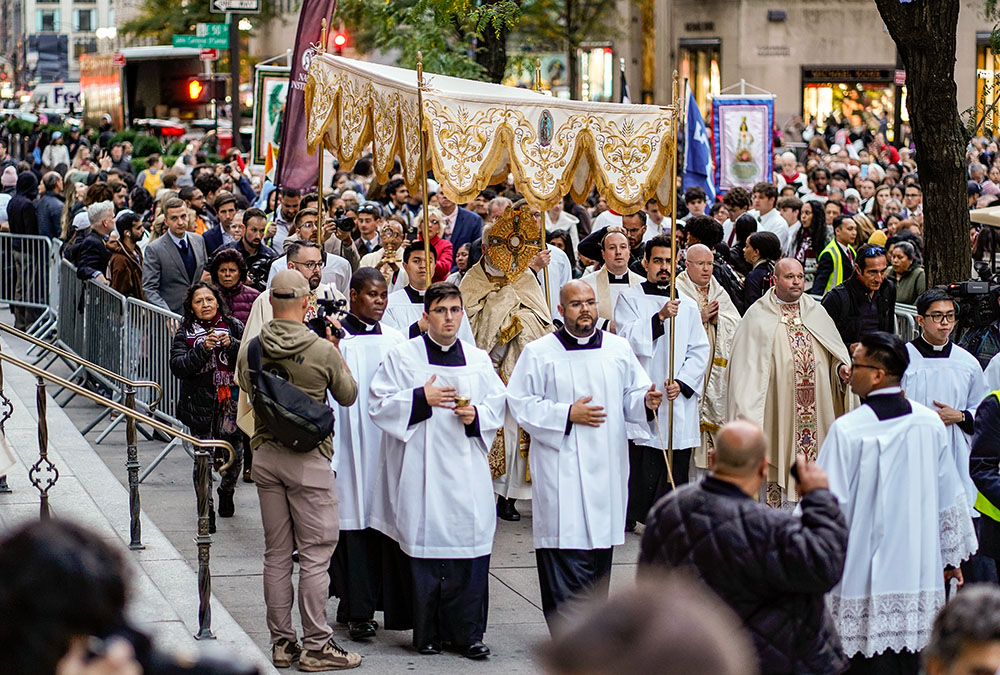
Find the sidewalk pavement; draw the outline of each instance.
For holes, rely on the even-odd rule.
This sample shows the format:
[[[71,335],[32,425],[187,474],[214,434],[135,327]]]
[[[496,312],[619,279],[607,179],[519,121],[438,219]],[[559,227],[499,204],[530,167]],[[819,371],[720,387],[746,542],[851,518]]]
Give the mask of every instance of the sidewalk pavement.
[[[530,502],[520,501],[516,504],[523,517],[517,524],[499,520],[491,562],[489,622],[484,640],[494,653],[487,661],[472,663],[458,655],[420,656],[411,647],[411,632],[380,631],[374,640],[362,643],[350,641],[345,626],[334,625],[336,638],[344,647],[364,655],[363,669],[375,673],[417,672],[430,673],[465,673],[469,668],[483,674],[532,674],[540,672],[534,657],[534,648],[549,637],[542,613],[532,540]],[[141,484],[143,541],[148,549],[131,555],[139,564],[137,603],[134,610],[167,645],[193,643],[189,636],[197,631],[197,549],[193,540],[197,527],[190,457],[178,447]],[[128,536],[128,504],[124,424],[118,426],[99,446],[93,442],[107,423],[101,424],[84,439],[77,431],[97,415],[97,407],[78,396],[63,409],[49,400],[50,454],[60,471],[59,481],[50,493],[54,514],[83,520],[127,546]],[[235,493],[236,517],[219,520],[211,551],[213,627],[222,645],[265,662],[270,650],[265,620],[262,581],[263,534],[255,486],[239,482]],[[7,435],[26,464],[37,460],[37,442],[34,418],[34,378],[6,363],[3,368],[7,394],[15,401],[15,415],[7,424]],[[0,528],[38,513],[38,492],[28,484],[23,465],[10,474],[14,495],[0,495]],[[615,552],[611,589],[633,583],[640,536],[632,532]],[[143,468],[162,450],[164,444],[140,439],[139,458]],[[10,338],[0,345],[20,357],[25,353],[24,344]],[[334,621],[337,599],[330,600],[327,616]],[[64,376],[69,370],[58,363],[49,370]],[[299,629],[297,609],[293,614]]]

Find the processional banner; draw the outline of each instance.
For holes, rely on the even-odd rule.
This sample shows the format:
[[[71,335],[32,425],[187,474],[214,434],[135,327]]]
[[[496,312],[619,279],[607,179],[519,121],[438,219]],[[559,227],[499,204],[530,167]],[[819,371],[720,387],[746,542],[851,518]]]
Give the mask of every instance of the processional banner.
[[[754,184],[764,181],[771,182],[773,170],[773,136],[774,104],[773,95],[763,96],[719,96],[713,99],[713,138],[715,169],[715,184],[720,194],[738,186],[750,190]]]

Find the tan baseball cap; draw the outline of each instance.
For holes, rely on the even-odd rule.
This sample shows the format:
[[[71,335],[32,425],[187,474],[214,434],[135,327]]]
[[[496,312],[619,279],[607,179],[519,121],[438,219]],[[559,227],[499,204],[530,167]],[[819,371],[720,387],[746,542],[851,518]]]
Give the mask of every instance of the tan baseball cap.
[[[292,269],[285,269],[278,272],[273,279],[270,290],[270,297],[280,299],[291,299],[305,297],[309,295],[311,290],[308,282],[300,272]]]

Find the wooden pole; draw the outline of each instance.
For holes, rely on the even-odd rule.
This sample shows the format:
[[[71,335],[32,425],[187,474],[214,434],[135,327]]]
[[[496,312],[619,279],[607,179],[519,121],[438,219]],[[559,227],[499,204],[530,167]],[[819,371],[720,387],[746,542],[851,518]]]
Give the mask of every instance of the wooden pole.
[[[319,140],[319,145],[317,153],[318,159],[317,192],[319,199],[317,205],[317,218],[316,243],[322,248],[323,245],[324,213],[324,140],[322,135]],[[321,36],[318,52],[324,53],[327,42],[327,19],[324,17],[321,21]]]
[[[673,139],[672,149],[671,176],[670,188],[671,192],[671,223],[670,246],[671,253],[670,268],[670,301],[676,300],[676,259],[677,255],[676,240],[678,221],[677,215],[678,211],[676,183],[677,171],[677,160],[678,126],[681,115],[681,107],[678,83],[678,74],[676,69],[673,73],[672,95],[674,111],[673,122],[671,126]],[[674,381],[675,355],[675,317],[670,317],[669,322],[669,346],[668,383],[672,385]],[[668,400],[668,436],[667,440],[668,458],[668,471],[672,476],[673,454],[674,400]]]
[[[419,169],[422,188],[422,213],[426,274],[426,289],[432,284],[434,270],[430,263],[430,251],[431,247],[429,231],[428,194],[427,174],[425,163],[426,154],[424,131],[424,114],[422,98],[423,84],[423,75],[422,52],[418,51],[417,58],[418,129],[419,149]]]

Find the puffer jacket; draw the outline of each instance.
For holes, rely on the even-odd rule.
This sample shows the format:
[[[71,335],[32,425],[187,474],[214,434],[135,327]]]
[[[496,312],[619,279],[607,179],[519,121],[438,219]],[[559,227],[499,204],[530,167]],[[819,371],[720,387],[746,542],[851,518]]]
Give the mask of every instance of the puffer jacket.
[[[838,583],[843,573],[849,531],[837,501],[830,491],[820,488],[806,493],[801,502],[802,518],[764,506],[732,484],[710,476],[702,482],[685,486],[663,497],[652,509],[642,540],[639,562],[641,572],[654,568],[682,568],[697,575],[739,615],[754,642],[763,675],[796,674],[831,675],[843,672],[848,665],[839,637],[824,601],[824,594]]]
[[[201,372],[209,358],[210,354],[201,344],[193,348],[189,347],[187,341],[187,331],[182,325],[174,335],[170,356],[171,373],[181,381],[181,386],[176,409],[177,419],[188,426],[196,436],[204,437],[212,435],[214,417],[218,408],[217,393],[213,371]],[[231,342],[227,351],[230,363],[235,367],[244,328],[243,323],[236,319],[231,318],[227,321],[231,336]],[[232,396],[239,396],[235,386]]]
[[[220,284],[218,287],[233,316],[245,324],[249,316],[253,303],[260,294],[260,291],[250,286],[242,282],[232,289],[223,288]]]

